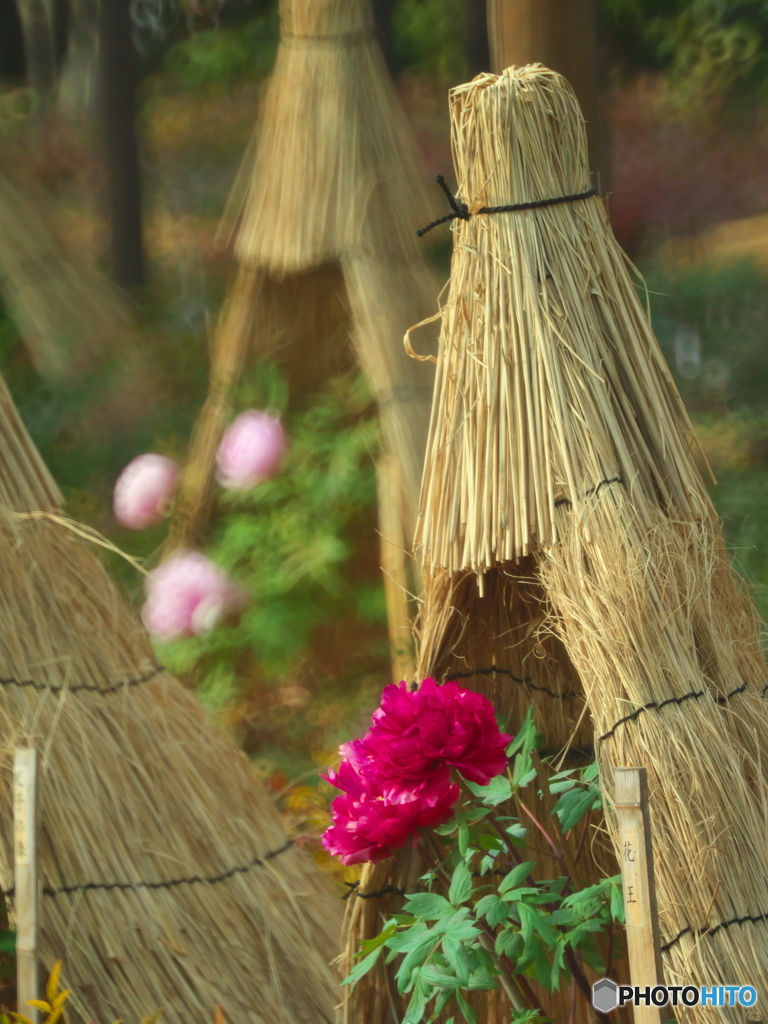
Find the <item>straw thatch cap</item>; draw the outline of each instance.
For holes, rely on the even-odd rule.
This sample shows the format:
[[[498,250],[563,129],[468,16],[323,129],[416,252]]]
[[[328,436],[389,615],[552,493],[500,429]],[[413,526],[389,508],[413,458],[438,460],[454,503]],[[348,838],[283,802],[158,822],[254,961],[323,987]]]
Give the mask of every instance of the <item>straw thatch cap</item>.
[[[591,187],[585,121],[572,88],[561,75],[539,64],[512,67],[497,75],[486,73],[450,90],[453,152],[462,195],[470,208],[524,203],[583,192]]]
[[[415,231],[433,215],[420,174],[412,136],[372,31],[371,0],[281,0],[282,35],[273,74],[268,86],[251,150],[247,152],[224,217],[222,232],[236,235],[235,253],[242,263],[282,276],[355,254],[413,259],[420,254]]]
[[[693,432],[628,271],[627,262],[610,229],[604,205],[591,186],[584,121],[572,89],[560,75],[538,65],[482,76],[451,91],[452,141],[460,196],[470,216],[456,220],[450,289],[443,311],[434,405],[422,491],[419,536],[424,567],[483,573],[496,564],[522,559],[538,547],[556,542],[555,509],[619,478],[635,494],[696,517],[710,504],[690,454]]]

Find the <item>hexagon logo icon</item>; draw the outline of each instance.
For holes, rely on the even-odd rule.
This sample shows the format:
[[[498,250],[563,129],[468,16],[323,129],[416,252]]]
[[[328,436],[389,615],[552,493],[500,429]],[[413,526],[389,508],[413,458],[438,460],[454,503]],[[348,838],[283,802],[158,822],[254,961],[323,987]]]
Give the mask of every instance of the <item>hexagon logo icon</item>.
[[[593,984],[593,990],[592,1001],[594,1008],[604,1013],[608,1013],[618,1005],[618,986],[612,981],[608,979],[603,979]]]

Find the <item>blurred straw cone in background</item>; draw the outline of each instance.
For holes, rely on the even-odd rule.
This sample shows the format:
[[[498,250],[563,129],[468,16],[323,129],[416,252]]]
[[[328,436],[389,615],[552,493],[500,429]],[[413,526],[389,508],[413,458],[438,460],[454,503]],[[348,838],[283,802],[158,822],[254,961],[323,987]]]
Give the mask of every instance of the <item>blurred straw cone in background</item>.
[[[240,269],[214,339],[209,396],[196,427],[167,551],[201,541],[212,506],[215,450],[230,414],[232,389],[251,357],[274,356],[286,367],[293,403],[300,402],[355,358],[367,381],[379,410],[385,455],[396,468],[379,491],[381,505],[380,526],[389,549],[411,551],[434,375],[432,366],[406,358],[402,341],[406,328],[434,313],[437,288],[433,275],[421,252],[416,230],[434,215],[421,178],[412,135],[373,34],[371,0],[283,0],[280,6],[281,36],[275,67],[262,104],[253,143],[246,154],[222,224],[220,239],[232,241]],[[411,614],[405,590],[414,578],[405,566],[398,585],[388,587],[391,634],[399,634]],[[390,522],[398,536],[387,537]],[[408,656],[397,664],[408,669]]]

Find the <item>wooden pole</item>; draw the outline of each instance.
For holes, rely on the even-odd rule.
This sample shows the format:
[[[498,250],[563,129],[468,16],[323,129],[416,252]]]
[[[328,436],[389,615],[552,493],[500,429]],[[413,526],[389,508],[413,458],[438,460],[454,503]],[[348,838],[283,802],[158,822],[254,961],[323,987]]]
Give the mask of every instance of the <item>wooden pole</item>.
[[[38,981],[38,929],[37,824],[37,751],[33,748],[16,748],[14,756],[13,791],[14,823],[14,904],[17,931],[16,944],[17,972],[17,1011],[24,1014],[35,1024],[39,1023],[39,1010],[28,1005],[28,1001],[39,998]]]
[[[381,566],[383,575],[392,663],[392,678],[395,683],[405,680],[409,682],[415,678],[415,661],[412,638],[411,619],[408,593],[407,561],[402,513],[402,494],[398,462],[390,455],[384,455],[379,460],[377,467],[379,526],[381,541]]]
[[[632,985],[644,988],[663,984],[663,978],[651,838],[646,768],[616,767],[615,772],[615,805],[618,823],[628,953]],[[634,1024],[667,1024],[667,1008],[649,1005],[634,1005]]]
[[[602,115],[597,0],[487,0],[488,29],[492,72],[498,74],[511,65],[519,66],[539,62],[563,75],[573,87],[586,120],[591,169],[599,175],[601,191],[606,192],[608,167],[604,120]]]

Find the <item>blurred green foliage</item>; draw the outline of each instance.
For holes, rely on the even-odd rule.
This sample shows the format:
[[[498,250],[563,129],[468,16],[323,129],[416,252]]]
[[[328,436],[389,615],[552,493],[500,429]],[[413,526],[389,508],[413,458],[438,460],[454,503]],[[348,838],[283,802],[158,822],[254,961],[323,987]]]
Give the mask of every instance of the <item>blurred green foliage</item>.
[[[768,96],[768,2],[764,0],[603,0],[603,13],[616,51],[629,65],[630,71],[639,67],[665,68],[681,100],[693,103],[714,99],[763,100]]]
[[[394,45],[403,64],[432,75],[441,81],[449,80],[460,81],[467,76],[467,63],[464,49],[466,6],[465,0],[400,0],[395,9],[393,17],[393,33]]]
[[[702,264],[683,266],[656,262],[644,267],[647,291],[640,289],[641,298],[651,304],[653,326],[678,387],[709,452],[717,482],[710,488],[713,501],[724,522],[724,534],[738,571],[750,582],[760,614],[768,620],[768,389],[768,279],[763,268],[746,260],[727,264]],[[682,358],[676,342],[681,337],[699,339],[699,359]]]
[[[304,412],[289,409],[285,382],[275,367],[265,364],[241,387],[237,407],[275,408],[283,412],[291,446],[281,473],[273,479],[245,492],[222,492],[220,518],[207,554],[247,591],[248,602],[235,622],[224,624],[207,636],[160,646],[162,661],[179,674],[195,680],[200,697],[215,709],[258,693],[259,722],[252,723],[250,744],[290,774],[307,769],[308,750],[332,748],[345,736],[348,718],[359,699],[361,677],[371,674],[375,692],[382,687],[388,658],[383,590],[377,572],[378,552],[375,528],[376,483],[373,457],[378,450],[378,425],[367,389],[357,373],[334,379]],[[317,707],[319,697],[326,707],[338,701],[335,723]],[[367,544],[373,558],[359,558]]]
[[[274,62],[279,35],[279,19],[276,9],[249,20],[245,25],[232,28],[215,27],[196,32],[171,46],[164,58],[165,69],[179,78],[186,89],[226,87],[243,78],[263,78],[268,75]]]
[[[712,495],[719,514],[723,518],[724,532],[735,567],[750,585],[753,598],[764,621],[768,622],[768,474],[764,465],[718,473],[718,485],[712,489]]]
[[[745,408],[757,413],[768,404],[768,290],[765,271],[749,260],[730,263],[672,266],[656,262],[645,268],[645,281],[648,289],[654,329],[689,409],[696,412],[715,413]],[[700,342],[699,368],[691,366],[688,376],[682,374],[676,344],[682,328],[695,332]]]

